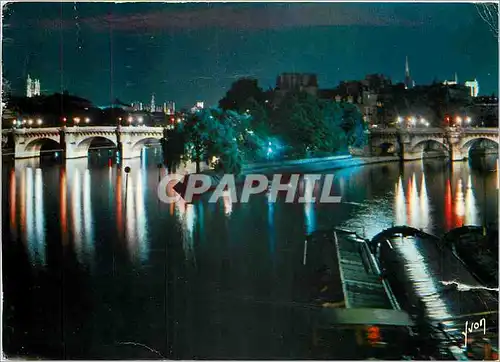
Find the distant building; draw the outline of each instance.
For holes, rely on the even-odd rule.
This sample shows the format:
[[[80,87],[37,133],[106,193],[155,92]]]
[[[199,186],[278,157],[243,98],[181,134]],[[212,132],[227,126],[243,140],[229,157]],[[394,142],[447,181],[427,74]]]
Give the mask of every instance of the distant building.
[[[443,85],[458,85],[458,78],[457,73],[455,73],[455,76],[454,80],[445,80],[443,83]]]
[[[411,77],[408,58],[406,55],[405,70],[405,79],[404,81],[405,89],[410,89],[414,87],[415,85],[415,84]]]
[[[286,93],[292,91],[303,91],[316,96],[318,91],[317,75],[308,73],[284,73],[277,77],[276,87],[276,91],[280,93]]]
[[[191,112],[194,113],[204,108],[204,102],[202,101],[197,101],[195,105],[191,108]]]
[[[150,109],[151,112],[155,112],[156,108],[155,101],[155,95],[153,92],[151,100]]]
[[[166,115],[171,115],[175,114],[175,102],[171,101],[167,101],[169,102],[164,103],[164,113],[168,114]]]
[[[477,97],[479,93],[479,85],[476,78],[472,81],[467,81],[465,82],[465,86],[470,88],[470,93],[471,97]]]
[[[135,111],[140,111],[141,109],[140,110],[141,106],[140,108],[141,103],[139,102],[132,102],[132,109]]]
[[[29,74],[27,78],[27,83],[26,87],[27,89],[26,96],[28,97],[32,97],[40,95],[40,81],[37,79],[32,79]]]

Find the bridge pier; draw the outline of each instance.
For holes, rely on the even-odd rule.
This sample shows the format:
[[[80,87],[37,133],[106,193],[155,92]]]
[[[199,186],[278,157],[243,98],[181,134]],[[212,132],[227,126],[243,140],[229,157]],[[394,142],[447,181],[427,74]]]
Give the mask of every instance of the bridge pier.
[[[17,159],[21,159],[36,158],[40,156],[40,147],[34,147],[26,148],[25,142],[17,142],[15,143],[14,152],[14,158]]]
[[[407,151],[403,153],[402,154],[402,161],[406,161],[417,160],[422,159],[422,152],[411,152]]]
[[[129,159],[140,158],[141,154],[142,148],[136,147],[134,148],[134,143],[130,141],[120,142],[118,148],[120,153],[120,157],[123,159]]]
[[[456,144],[453,144],[451,148],[450,147],[449,156],[451,161],[462,161],[465,159],[467,159],[467,154],[465,154],[461,148]]]

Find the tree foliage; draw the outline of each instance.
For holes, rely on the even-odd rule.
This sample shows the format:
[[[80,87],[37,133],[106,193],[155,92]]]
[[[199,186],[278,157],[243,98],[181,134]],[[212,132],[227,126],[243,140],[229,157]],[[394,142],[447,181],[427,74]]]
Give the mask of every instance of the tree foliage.
[[[253,159],[262,147],[263,142],[259,134],[255,133],[251,128],[251,116],[248,114],[240,114],[234,111],[229,110],[225,111],[219,108],[203,109],[189,116],[186,122],[181,126],[181,131],[187,141],[185,144],[185,156],[190,159],[195,161],[197,165],[197,172],[200,168],[199,164],[204,161],[219,169],[229,172],[238,174],[241,170],[242,165],[244,161]]]
[[[225,110],[233,110],[243,114],[252,105],[256,103],[261,104],[264,102],[265,95],[262,89],[258,86],[258,82],[256,79],[248,78],[242,78],[234,82],[224,97],[219,102],[219,107]]]

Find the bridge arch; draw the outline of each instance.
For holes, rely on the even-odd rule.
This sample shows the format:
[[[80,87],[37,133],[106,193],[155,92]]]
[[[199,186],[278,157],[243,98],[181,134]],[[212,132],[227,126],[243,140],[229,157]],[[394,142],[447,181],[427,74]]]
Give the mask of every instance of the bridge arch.
[[[62,149],[59,139],[55,139],[49,136],[49,137],[44,136],[28,140],[23,143],[15,143],[15,158],[28,158],[39,157],[44,148],[54,150],[58,150]]]
[[[463,154],[467,156],[470,156],[470,151],[481,145],[482,142],[486,143],[495,144],[497,152],[498,152],[499,143],[499,139],[497,137],[487,136],[479,136],[481,137],[469,138],[465,139],[467,140],[462,141],[460,147]]]
[[[418,141],[414,143],[410,149],[410,153],[417,154],[422,158],[431,157],[446,157],[449,152],[449,148],[444,142],[444,140],[436,138],[427,138]]]
[[[151,144],[156,144],[160,145],[161,138],[149,136],[147,136],[133,143],[131,149],[134,151],[140,152],[146,145]]]
[[[112,137],[107,135],[99,135],[97,136],[93,136],[87,137],[79,141],[76,146],[78,150],[84,150],[88,151],[92,143],[92,142],[100,140],[106,140],[110,142],[117,148],[117,144],[116,137]]]
[[[377,145],[373,147],[373,149],[376,155],[384,156],[389,155],[393,155],[399,153],[399,145],[397,141],[387,141],[379,143]]]

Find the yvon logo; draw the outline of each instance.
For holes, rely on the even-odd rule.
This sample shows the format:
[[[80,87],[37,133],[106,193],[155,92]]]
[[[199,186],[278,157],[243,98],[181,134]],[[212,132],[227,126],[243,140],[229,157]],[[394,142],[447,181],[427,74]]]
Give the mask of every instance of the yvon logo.
[[[478,322],[471,322],[469,325],[469,321],[466,321],[465,326],[464,332],[462,332],[465,338],[465,346],[467,349],[467,346],[468,334],[473,332],[478,331],[482,328],[484,336],[486,333],[486,322],[485,318],[483,318]]]

